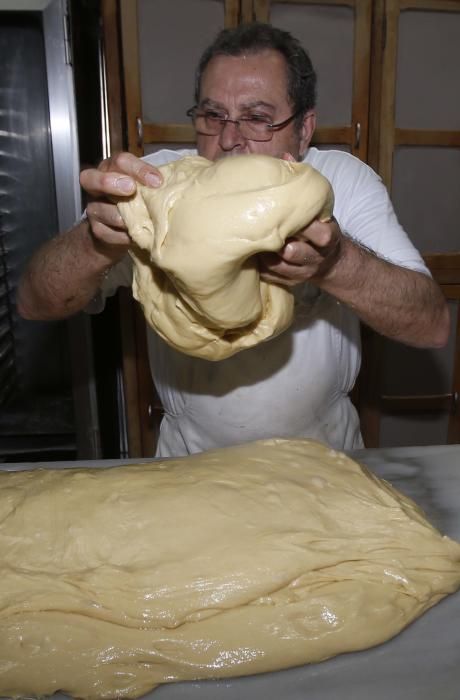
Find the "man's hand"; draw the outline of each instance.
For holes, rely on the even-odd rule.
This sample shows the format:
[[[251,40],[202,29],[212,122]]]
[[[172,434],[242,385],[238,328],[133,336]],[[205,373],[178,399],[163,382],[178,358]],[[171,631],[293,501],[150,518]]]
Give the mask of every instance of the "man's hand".
[[[324,276],[331,270],[337,261],[340,253],[342,233],[336,220],[333,216],[329,221],[323,222],[316,220],[293,237],[287,240],[283,248],[276,253],[261,253],[259,264],[261,276],[264,281],[277,283],[286,286],[294,286],[307,281],[315,281]],[[285,160],[295,163],[295,159],[291,153],[286,152],[281,156]]]
[[[161,185],[162,181],[161,173],[155,168],[130,153],[118,153],[101,162],[97,169],[89,169],[81,171],[80,180],[81,187],[89,194],[91,200],[86,209],[88,219],[96,244],[108,254],[112,254],[114,258],[120,258],[125,252],[130,241],[122,218],[112,198],[129,197],[135,193],[137,183],[152,187],[157,187]]]
[[[278,254],[261,254],[261,277],[265,280],[288,286],[293,286],[306,281],[310,281],[351,308],[361,320],[382,335],[415,347],[443,347],[448,339],[450,325],[448,308],[439,288],[429,276],[388,262],[341,233],[336,220],[326,223],[314,222],[286,244]]]
[[[87,207],[88,220],[81,221],[68,231],[47,241],[32,257],[20,280],[17,295],[17,309],[24,318],[35,319],[55,319],[68,317],[86,307],[98,290],[105,274],[126,255],[130,241],[124,222],[118,211],[114,198],[127,197],[134,194],[138,183],[158,188],[162,181],[160,172],[133,155],[126,153],[121,153],[102,161],[98,168],[81,171],[80,183],[91,199]]]
[[[341,249],[342,233],[336,220],[333,218],[327,222],[314,221],[294,237],[289,239],[278,253],[268,253],[260,255],[260,267],[262,279],[287,286],[294,286],[309,280],[316,281],[325,277],[332,269],[339,258]]]

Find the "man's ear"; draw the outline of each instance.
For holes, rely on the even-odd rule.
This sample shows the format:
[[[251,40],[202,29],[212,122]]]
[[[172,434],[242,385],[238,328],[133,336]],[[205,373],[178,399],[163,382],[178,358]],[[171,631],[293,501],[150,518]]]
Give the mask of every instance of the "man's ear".
[[[300,131],[300,147],[299,149],[300,155],[302,158],[305,154],[309,146],[313,136],[316,126],[316,114],[314,110],[310,110],[304,115]]]

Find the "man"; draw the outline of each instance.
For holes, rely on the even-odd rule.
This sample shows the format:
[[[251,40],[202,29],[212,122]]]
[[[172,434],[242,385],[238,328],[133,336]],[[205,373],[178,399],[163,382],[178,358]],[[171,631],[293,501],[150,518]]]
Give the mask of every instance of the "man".
[[[359,319],[386,336],[412,345],[440,347],[448,340],[449,314],[439,289],[428,275],[422,260],[399,225],[382,183],[368,167],[350,155],[336,151],[322,152],[309,146],[315,127],[315,75],[309,59],[294,37],[269,25],[254,24],[222,32],[203,56],[197,72],[196,106],[189,111],[197,130],[197,153],[211,160],[247,153],[260,153],[306,161],[329,178],[335,193],[335,219],[328,223],[314,222],[275,254],[260,255],[260,265],[264,279],[293,287],[297,302],[295,323],[275,339],[215,364],[173,351],[149,328],[148,339],[154,380],[165,410],[157,455],[177,455],[264,437],[302,435],[320,439],[339,449],[361,446],[358,417],[348,397],[358,373],[360,360]],[[102,296],[112,293],[119,284],[130,285],[129,240],[122,220],[110,197],[132,195],[138,182],[157,188],[162,175],[153,167],[193,151],[164,151],[142,161],[129,154],[118,154],[81,174],[81,184],[94,200],[87,206],[87,219],[43,247],[31,261],[18,291],[19,312],[27,318],[55,319],[65,317],[87,307],[99,308]]]

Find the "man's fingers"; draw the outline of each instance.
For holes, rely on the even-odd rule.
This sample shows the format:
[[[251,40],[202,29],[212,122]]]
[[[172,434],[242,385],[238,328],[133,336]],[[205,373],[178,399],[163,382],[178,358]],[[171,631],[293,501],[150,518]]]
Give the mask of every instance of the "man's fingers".
[[[99,201],[88,203],[87,212],[88,218],[94,237],[103,243],[110,245],[120,245],[125,246],[130,243],[130,239],[127,233],[124,222],[115,205]]]
[[[288,264],[301,266],[307,264],[319,263],[322,259],[321,254],[313,247],[307,241],[292,239],[279,251],[278,256],[280,258]]]
[[[333,220],[330,222],[323,222],[315,221],[306,228],[296,234],[296,236],[288,240],[285,245],[279,252],[279,256],[284,260],[295,265],[318,264],[335,250],[340,241],[340,230],[336,222]]]
[[[95,201],[89,203],[86,210],[88,218],[95,221],[99,221],[106,225],[114,228],[125,229],[126,227],[116,205],[101,201]]]
[[[335,229],[335,225],[331,222],[322,222],[315,220],[305,229],[296,235],[296,240],[303,242],[318,248],[327,248],[333,239],[336,237],[337,233]]]
[[[94,169],[90,169],[81,171],[80,178],[80,183],[83,189],[91,196],[95,198],[103,196],[128,196],[134,193],[136,188],[135,181],[130,177],[125,176],[115,172],[105,172]]]
[[[303,279],[299,279],[289,278],[283,275],[278,275],[274,273],[268,272],[262,272],[260,276],[263,281],[280,285],[286,287],[292,287],[296,286],[304,281]]]
[[[82,171],[80,175],[80,183],[83,189],[93,197],[110,196],[129,196],[135,193],[137,182],[152,187],[158,187],[162,182],[161,172],[130,153],[119,153],[101,162],[98,168],[87,169]]]
[[[273,258],[268,254],[261,254],[260,274],[261,279],[267,282],[272,282],[286,286],[293,286],[305,281],[305,272],[304,268],[290,264],[278,259]]]
[[[116,247],[120,249],[127,249],[130,244],[130,239],[126,231],[113,229],[96,220],[90,222],[92,232],[95,239],[106,246]]]
[[[160,171],[134,155],[126,152],[114,154],[110,159],[110,170],[113,172],[122,173],[133,179],[133,181],[152,187],[157,187],[161,185],[162,181],[162,177]]]
[[[279,283],[290,286],[309,280],[321,279],[334,266],[340,254],[341,246],[341,232],[336,220],[328,223],[315,221],[294,237],[287,240],[282,249],[275,254],[271,253],[264,253],[260,255],[260,269],[262,280]]]

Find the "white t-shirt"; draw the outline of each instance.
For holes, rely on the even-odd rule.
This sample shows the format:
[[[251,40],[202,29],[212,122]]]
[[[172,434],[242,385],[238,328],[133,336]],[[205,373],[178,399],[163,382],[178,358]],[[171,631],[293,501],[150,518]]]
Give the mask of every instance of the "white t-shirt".
[[[182,455],[267,437],[290,437],[303,436],[318,439],[338,449],[349,449],[362,446],[358,416],[348,396],[355,382],[360,366],[360,335],[359,320],[347,306],[308,283],[294,288],[296,307],[294,323],[280,336],[219,362],[198,359],[173,350],[148,326],[147,333],[152,376],[165,411],[156,455],[161,457]],[[311,147],[304,160],[330,180],[335,196],[334,214],[342,230],[367,247],[394,263],[429,274],[422,259],[399,224],[385,188],[380,179],[368,166],[349,154],[339,151],[322,151]],[[113,294],[119,285],[131,286],[131,261],[127,258],[114,268],[104,283],[101,296]],[[145,158],[150,164],[159,165],[196,152],[189,150],[174,151],[162,150]]]

